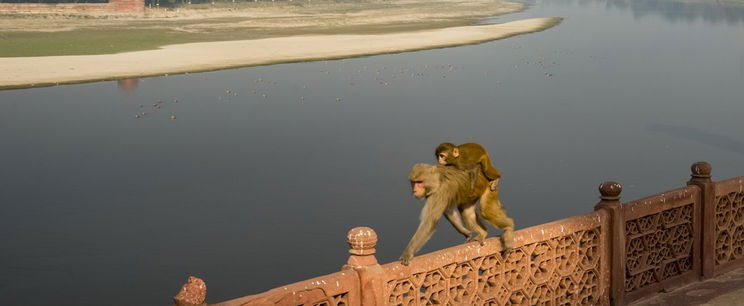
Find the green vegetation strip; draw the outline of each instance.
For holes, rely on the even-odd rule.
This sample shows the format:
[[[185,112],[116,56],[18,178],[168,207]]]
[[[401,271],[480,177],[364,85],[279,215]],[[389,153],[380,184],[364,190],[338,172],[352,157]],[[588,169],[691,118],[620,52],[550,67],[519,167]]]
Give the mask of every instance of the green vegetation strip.
[[[342,28],[280,29],[271,30],[262,28],[250,29],[224,29],[201,33],[191,33],[152,29],[84,29],[60,32],[17,32],[3,33],[0,37],[0,57],[18,57],[41,56],[110,54],[130,51],[151,50],[165,45],[198,42],[240,40],[299,35],[346,34],[380,34],[467,25],[473,22],[468,20],[454,21],[417,24],[397,24],[357,26]]]
[[[132,51],[151,50],[166,45],[199,42],[242,40],[299,35],[350,34],[381,34],[469,25],[481,18],[519,10],[522,5],[495,0],[432,0],[381,1],[377,0],[347,1],[300,0],[291,2],[263,3],[246,2],[233,4],[222,2],[215,5],[192,5],[166,9],[148,9],[144,16],[35,15],[0,15],[0,57],[14,57],[109,54]]]

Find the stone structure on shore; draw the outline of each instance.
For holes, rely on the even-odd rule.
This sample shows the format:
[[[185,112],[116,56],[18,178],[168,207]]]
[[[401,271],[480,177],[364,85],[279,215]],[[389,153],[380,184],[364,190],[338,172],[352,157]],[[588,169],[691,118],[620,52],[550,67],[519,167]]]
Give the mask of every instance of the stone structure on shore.
[[[88,14],[92,13],[97,14],[120,13],[139,14],[144,13],[144,0],[109,0],[105,3],[0,3],[0,12],[5,13],[73,13]]]

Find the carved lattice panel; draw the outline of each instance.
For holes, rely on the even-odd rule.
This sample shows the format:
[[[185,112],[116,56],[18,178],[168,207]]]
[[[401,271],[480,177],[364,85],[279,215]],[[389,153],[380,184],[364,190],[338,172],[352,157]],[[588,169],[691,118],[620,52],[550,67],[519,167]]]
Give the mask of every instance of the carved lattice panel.
[[[677,207],[654,214],[626,221],[626,270],[625,291],[630,292],[660,282],[688,271],[692,270],[693,230],[693,217],[694,207],[692,203],[684,206]]]
[[[717,235],[715,264],[718,265],[739,259],[744,258],[744,192],[732,192],[721,196],[717,196],[715,200],[716,204],[716,231]]]
[[[474,258],[464,262],[447,264],[433,270],[415,274],[408,278],[389,281],[386,286],[387,304],[392,305],[433,305],[437,304],[454,305],[588,305],[600,303],[601,288],[600,265],[600,227],[572,233],[547,240],[518,247],[507,253],[496,253]]]
[[[349,301],[349,297],[348,293],[344,293],[342,294],[336,295],[332,297],[331,298],[331,305],[340,306],[346,306],[350,305]]]
[[[350,305],[349,300],[349,293],[343,293],[334,296],[330,296],[323,300],[318,302],[310,303],[304,303],[298,305],[326,306],[346,306]]]

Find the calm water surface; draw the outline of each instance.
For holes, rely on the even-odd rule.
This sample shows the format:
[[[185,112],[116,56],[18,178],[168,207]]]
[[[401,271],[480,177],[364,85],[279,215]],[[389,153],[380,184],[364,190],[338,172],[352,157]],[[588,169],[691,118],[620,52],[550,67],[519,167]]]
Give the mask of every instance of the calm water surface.
[[[142,79],[134,90],[118,89],[116,81],[0,92],[0,305],[84,304],[131,305],[166,305],[190,274],[207,280],[209,302],[217,302],[336,271],[347,259],[346,231],[356,226],[370,226],[379,233],[378,258],[382,263],[396,260],[415,228],[421,204],[410,196],[405,176],[413,163],[434,161],[432,150],[439,142],[480,142],[491,152],[495,166],[502,172],[502,199],[520,228],[590,211],[597,200],[597,184],[612,179],[624,184],[623,199],[630,200],[684,185],[689,176],[689,165],[701,159],[713,163],[715,180],[744,174],[744,10],[714,4],[684,4],[665,1],[550,1],[531,3],[530,10],[485,21],[500,22],[529,17],[564,16],[564,23],[548,31],[472,46],[342,60],[278,65]],[[444,224],[422,252],[459,244],[461,237]]]

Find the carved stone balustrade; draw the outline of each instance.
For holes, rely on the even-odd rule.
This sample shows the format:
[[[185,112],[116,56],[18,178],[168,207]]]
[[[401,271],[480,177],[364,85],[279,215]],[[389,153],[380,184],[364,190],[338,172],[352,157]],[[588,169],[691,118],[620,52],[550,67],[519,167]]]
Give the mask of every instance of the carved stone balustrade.
[[[600,199],[593,212],[515,231],[514,249],[505,252],[498,237],[488,238],[483,245],[473,242],[414,257],[408,267],[395,262],[379,266],[375,256],[378,239],[373,229],[365,227],[353,228],[347,235],[350,256],[340,272],[288,285],[262,293],[215,304],[223,306],[276,305],[428,305],[432,304],[455,305],[623,305],[662,290],[718,275],[744,265],[744,176],[717,182],[712,181],[710,163],[698,162],[691,165],[691,177],[686,186],[626,203],[619,202],[622,186],[615,182],[606,182],[599,185]],[[174,300],[174,304],[180,306],[204,305],[206,286],[199,278],[190,277]]]

